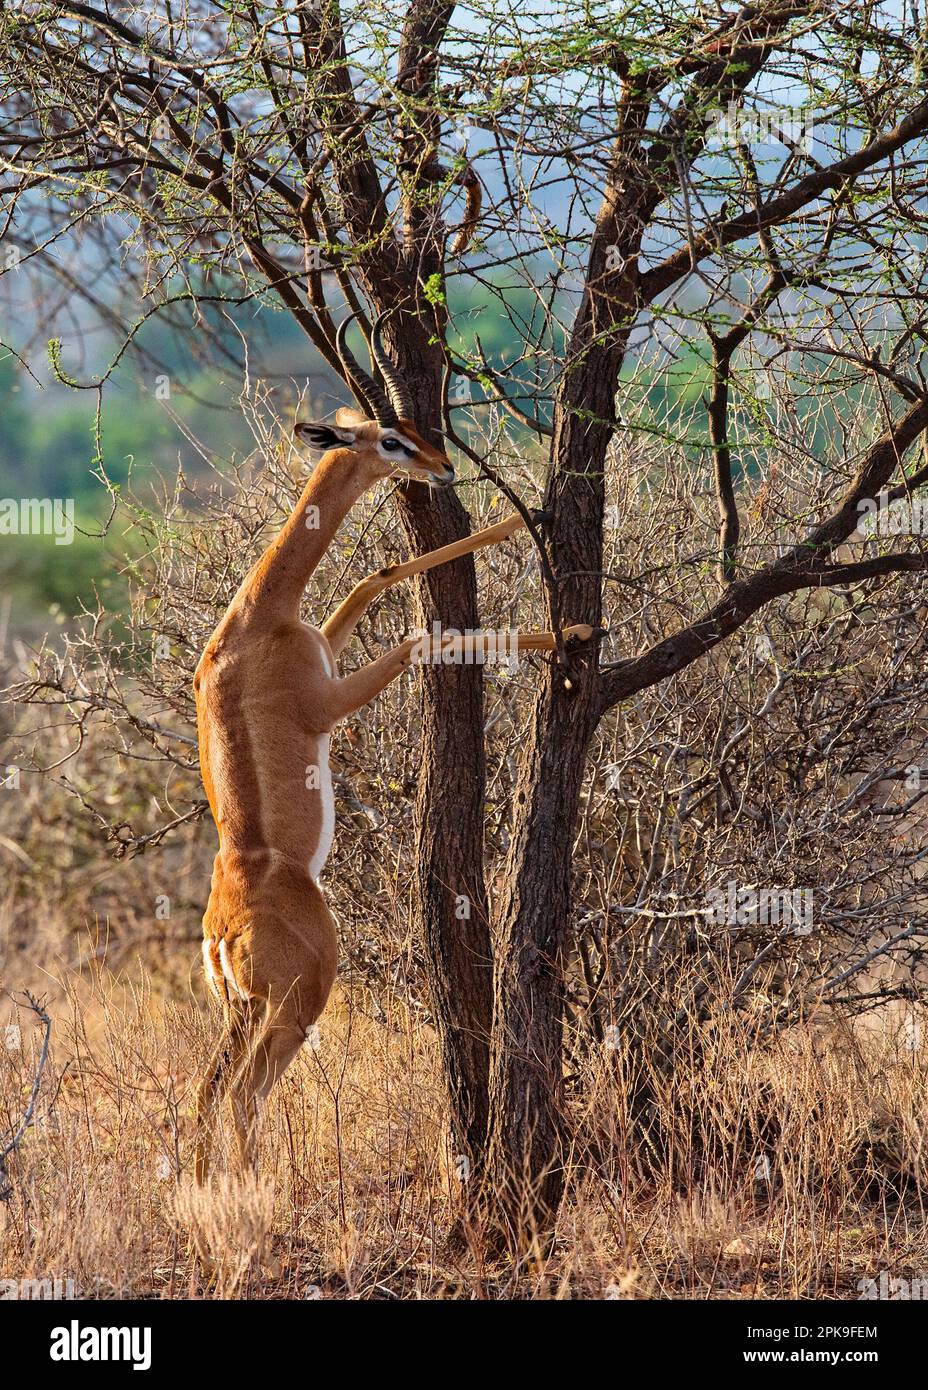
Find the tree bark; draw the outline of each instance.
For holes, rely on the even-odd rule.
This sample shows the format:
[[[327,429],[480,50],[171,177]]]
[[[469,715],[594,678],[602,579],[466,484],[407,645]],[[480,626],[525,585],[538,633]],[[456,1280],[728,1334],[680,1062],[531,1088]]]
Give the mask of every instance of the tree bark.
[[[514,799],[517,821],[497,910],[496,965],[494,1007],[495,1021],[490,1086],[490,1141],[488,1163],[493,1221],[510,1245],[519,1246],[547,1229],[559,1208],[564,1182],[565,1131],[561,1056],[564,972],[571,907],[571,870],[574,833],[588,745],[599,714],[589,688],[592,671],[580,676],[580,688],[574,694],[564,689],[564,674],[555,668],[535,706],[530,735],[522,757]]]
[[[435,1025],[439,1034],[455,1155],[469,1161],[459,1168],[462,1178],[479,1173],[483,1161],[488,1121],[489,1044],[492,1016],[492,958],[483,866],[483,823],[485,796],[484,702],[482,668],[478,666],[422,667],[422,751],[416,810],[416,891],[413,910],[416,932],[424,945]],[[398,332],[392,352],[417,402],[419,431],[441,444],[441,351],[428,343],[429,325],[426,316],[415,324],[406,316],[403,334]],[[479,627],[475,568],[472,555],[422,574],[417,585],[418,622],[428,628],[434,619],[458,631]],[[469,534],[469,515],[454,492],[432,492],[414,484],[404,489],[399,509],[413,555],[437,548]]]
[[[565,1125],[562,1100],[562,1021],[564,971],[570,922],[572,849],[587,750],[601,713],[597,654],[594,647],[564,667],[552,665],[533,705],[530,735],[523,753],[515,796],[513,836],[502,891],[496,909],[493,1055],[491,1061],[489,1176],[493,1222],[516,1248],[547,1230],[556,1214],[563,1193]],[[611,351],[567,377],[555,421],[553,468],[544,508],[553,519],[550,549],[562,622],[600,623],[605,454],[613,431],[615,383],[628,333],[618,330]],[[574,344],[586,342],[594,331],[594,312],[589,298],[580,312]]]
[[[554,665],[535,700],[515,797],[513,837],[495,920],[494,1026],[491,1079],[488,1205],[492,1223],[515,1249],[547,1231],[560,1205],[564,1183],[565,1124],[562,1090],[562,1022],[564,973],[570,923],[572,849],[588,745],[602,712],[596,648],[564,667]],[[571,337],[569,359],[555,411],[552,465],[543,508],[551,519],[549,554],[558,589],[558,607],[562,622],[600,624],[606,453],[615,428],[615,390],[633,316],[634,272],[631,264],[640,243],[640,221],[623,206],[614,186],[607,189],[591,251],[588,284]],[[610,247],[622,250],[612,274]],[[548,622],[554,620],[548,595]]]

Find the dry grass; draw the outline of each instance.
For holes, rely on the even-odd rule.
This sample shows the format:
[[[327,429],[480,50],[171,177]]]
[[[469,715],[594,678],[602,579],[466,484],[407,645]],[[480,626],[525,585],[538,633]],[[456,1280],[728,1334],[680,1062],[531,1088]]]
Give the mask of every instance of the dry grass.
[[[477,1230],[457,1249],[447,1242],[460,1196],[444,1132],[435,1035],[400,1006],[377,1022],[353,1009],[350,985],[337,993],[322,1023],[319,1049],[307,1049],[279,1086],[263,1119],[261,1172],[256,1181],[238,1181],[225,1154],[208,1191],[191,1187],[192,1085],[216,1021],[193,1001],[173,1003],[155,997],[143,978],[119,981],[99,968],[65,978],[54,1002],[55,1040],[35,1125],[10,1169],[15,1195],[0,1210],[0,1278],[73,1278],[76,1292],[92,1297],[430,1298],[858,1297],[857,1280],[882,1271],[914,1278],[928,1268],[925,1228],[925,1059],[890,1040],[824,1039],[808,1024],[763,1050],[746,1047],[743,1034],[717,1024],[699,1064],[678,1060],[673,1084],[663,1092],[656,1078],[650,1110],[633,1122],[627,1114],[622,1052],[594,1054],[571,1088],[575,1140],[565,1203],[552,1249],[517,1268],[488,1258]],[[26,1016],[20,1045],[0,1052],[0,1115],[11,1126],[29,1088],[40,1031],[30,1032]],[[194,1243],[209,1257],[205,1262],[190,1255]]]

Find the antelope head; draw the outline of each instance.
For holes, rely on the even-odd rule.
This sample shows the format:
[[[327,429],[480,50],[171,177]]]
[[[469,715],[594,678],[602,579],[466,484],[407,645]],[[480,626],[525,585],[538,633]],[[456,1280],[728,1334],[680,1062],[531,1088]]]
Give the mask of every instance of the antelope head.
[[[347,347],[345,337],[350,318],[342,321],[336,339],[338,353],[354,394],[365,409],[339,408],[332,422],[305,421],[294,424],[294,436],[309,448],[320,451],[345,450],[352,451],[371,474],[372,480],[383,477],[402,476],[436,487],[447,485],[454,480],[453,466],[444,453],[426,441],[412,424],[413,406],[407,389],[384,350],[381,336],[384,314],[375,321],[371,336],[371,354],[385,385],[386,389],[360,366]]]

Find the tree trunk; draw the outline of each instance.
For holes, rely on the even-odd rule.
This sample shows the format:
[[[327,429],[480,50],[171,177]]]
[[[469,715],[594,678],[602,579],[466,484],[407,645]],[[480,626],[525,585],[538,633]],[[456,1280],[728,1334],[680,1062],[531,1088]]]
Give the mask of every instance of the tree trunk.
[[[562,1025],[564,969],[571,909],[571,873],[573,840],[588,745],[598,713],[582,675],[575,694],[564,690],[564,673],[554,670],[535,706],[531,734],[522,756],[515,796],[517,822],[497,911],[495,1017],[490,1088],[489,1202],[495,1223],[511,1246],[522,1246],[549,1227],[559,1207],[563,1190],[565,1138],[562,1097]]]
[[[597,652],[595,647],[571,663],[570,671],[552,665],[533,705],[530,735],[522,757],[514,803],[513,837],[495,917],[494,1027],[491,1064],[489,1181],[484,1197],[494,1225],[515,1249],[546,1233],[563,1196],[565,1119],[563,1114],[562,1031],[564,972],[572,903],[571,876],[573,842],[588,746],[602,711]],[[551,519],[550,557],[556,582],[561,623],[602,622],[601,582],[606,453],[614,428],[614,396],[628,329],[615,326],[615,300],[606,305],[612,346],[576,370],[596,332],[601,330],[602,303],[588,294],[578,314],[570,348],[575,368],[565,375],[556,412],[550,476],[544,506]],[[605,248],[594,244],[593,271],[604,258]],[[548,594],[548,621],[556,621]]]
[[[483,867],[483,823],[485,796],[484,702],[481,666],[422,667],[422,760],[416,807],[416,891],[413,912],[417,932],[425,947],[433,1015],[440,1038],[444,1076],[449,1096],[452,1137],[462,1179],[481,1171],[488,1124],[489,1043],[492,1015],[492,959]],[[474,559],[471,555],[422,575],[417,586],[418,622],[429,628],[434,618],[456,630],[479,627]],[[454,492],[433,492],[416,485],[405,488],[399,509],[414,555],[437,548],[469,534],[469,516]],[[417,402],[418,426],[426,437],[440,426],[441,355],[427,344],[427,326],[420,324],[394,345],[394,354]]]

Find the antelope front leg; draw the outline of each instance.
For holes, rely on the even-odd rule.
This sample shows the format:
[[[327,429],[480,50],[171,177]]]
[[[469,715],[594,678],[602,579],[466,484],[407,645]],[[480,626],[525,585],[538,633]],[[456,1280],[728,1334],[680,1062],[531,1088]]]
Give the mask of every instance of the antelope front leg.
[[[335,722],[356,711],[374,699],[389,684],[411,666],[417,664],[463,664],[477,656],[485,657],[490,653],[505,655],[532,650],[554,651],[557,647],[554,632],[519,633],[515,632],[494,633],[490,632],[447,637],[436,642],[424,636],[410,638],[372,662],[336,683]],[[593,628],[586,623],[563,628],[563,638],[586,642],[593,635]]]
[[[520,515],[514,516],[459,541],[426,554],[403,564],[387,568],[359,582],[321,629],[328,641],[335,658],[343,651],[358,622],[373,600],[382,592],[405,579],[485,547],[502,541],[525,525]]]
[[[411,666],[411,655],[414,648],[426,639],[420,638],[410,638],[375,660],[336,682],[333,703],[334,722],[341,720],[370,702],[389,684]]]

